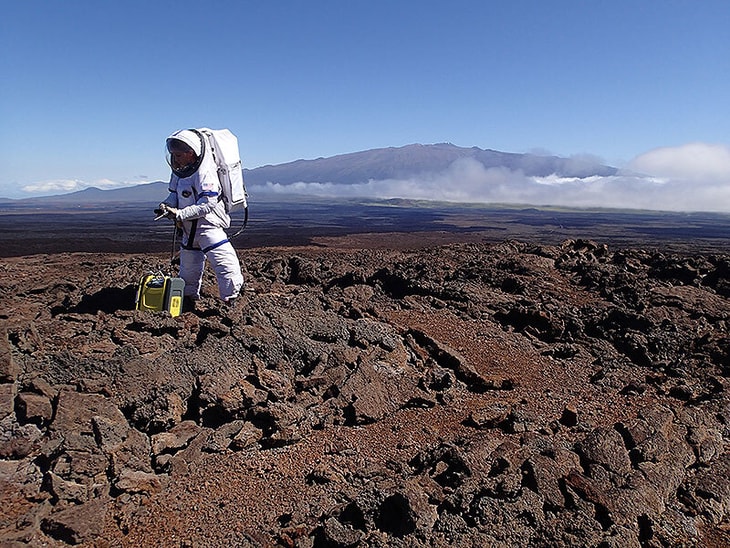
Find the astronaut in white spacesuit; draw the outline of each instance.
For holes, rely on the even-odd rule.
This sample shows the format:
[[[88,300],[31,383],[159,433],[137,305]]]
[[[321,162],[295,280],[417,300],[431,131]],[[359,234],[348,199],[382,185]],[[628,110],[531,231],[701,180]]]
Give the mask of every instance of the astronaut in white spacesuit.
[[[164,214],[181,226],[183,234],[180,252],[180,276],[185,282],[184,296],[195,302],[199,298],[206,258],[210,263],[216,275],[220,298],[227,303],[232,303],[241,290],[244,282],[238,257],[224,230],[230,226],[231,219],[221,198],[221,187],[217,173],[217,167],[211,151],[202,134],[187,129],[174,132],[167,140],[167,158],[172,170],[169,186],[170,195],[159,206]]]

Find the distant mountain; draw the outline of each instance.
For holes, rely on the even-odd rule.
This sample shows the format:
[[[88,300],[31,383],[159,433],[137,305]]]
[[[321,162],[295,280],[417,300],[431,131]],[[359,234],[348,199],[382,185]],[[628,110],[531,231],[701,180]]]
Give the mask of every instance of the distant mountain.
[[[8,202],[20,204],[41,204],[45,206],[54,205],[61,205],[65,206],[77,204],[134,203],[158,203],[168,196],[167,182],[154,182],[127,187],[105,190],[94,187],[65,194],[58,195],[37,197],[14,200]],[[1,198],[0,202],[6,202]]]
[[[563,177],[585,178],[591,176],[610,176],[618,173],[616,168],[585,160],[530,154],[510,153],[481,149],[477,147],[465,148],[446,143],[428,145],[414,144],[398,147],[382,148],[309,160],[302,159],[284,164],[268,165],[243,171],[248,189],[271,182],[285,185],[300,182],[334,183],[344,185],[356,184],[376,180],[413,178],[419,175],[443,172],[456,160],[470,158],[479,162],[486,168],[504,168],[514,171],[521,171],[528,176],[547,176],[553,174]],[[24,203],[32,201],[47,204],[77,204],[135,202],[157,203],[167,196],[167,182],[155,182],[111,190],[92,188],[62,195],[39,197],[12,201]]]
[[[492,150],[484,150],[477,147],[466,148],[447,143],[429,145],[413,144],[401,147],[383,148],[310,160],[299,160],[283,164],[264,166],[245,172],[247,184],[262,184],[273,182],[285,185],[297,182],[328,182],[340,184],[351,184],[364,183],[371,180],[398,179],[412,177],[422,173],[437,173],[445,170],[455,161],[462,158],[472,158],[488,168],[503,167],[513,171],[521,170],[526,176],[547,176],[553,174],[564,177],[610,176],[618,173],[616,168],[580,160],[530,154],[509,153]]]

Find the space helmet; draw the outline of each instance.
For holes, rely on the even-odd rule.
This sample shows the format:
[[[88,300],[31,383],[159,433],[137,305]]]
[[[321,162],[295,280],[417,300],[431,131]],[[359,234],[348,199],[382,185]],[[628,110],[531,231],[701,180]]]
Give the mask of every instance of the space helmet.
[[[166,141],[166,159],[174,174],[181,178],[189,177],[196,172],[200,165],[205,152],[205,147],[203,138],[200,133],[190,129],[183,129],[175,132],[168,137]]]

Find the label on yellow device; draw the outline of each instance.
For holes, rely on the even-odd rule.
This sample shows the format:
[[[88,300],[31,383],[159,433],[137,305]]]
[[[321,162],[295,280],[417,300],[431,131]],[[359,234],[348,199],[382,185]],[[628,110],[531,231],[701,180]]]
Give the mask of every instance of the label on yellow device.
[[[136,301],[136,309],[150,311],[167,311],[174,317],[179,315],[182,311],[182,305],[185,282],[181,278],[165,276],[161,274],[149,274],[142,277],[137,290]]]

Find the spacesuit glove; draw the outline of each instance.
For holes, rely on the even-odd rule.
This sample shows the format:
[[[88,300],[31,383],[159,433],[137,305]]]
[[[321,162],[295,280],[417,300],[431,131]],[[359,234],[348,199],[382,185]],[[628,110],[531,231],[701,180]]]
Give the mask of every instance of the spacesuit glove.
[[[171,206],[163,202],[159,204],[158,208],[154,210],[154,213],[160,218],[164,217],[172,220],[176,220],[178,209]]]
[[[167,218],[173,220],[174,222],[177,218],[178,209],[170,206],[166,206],[165,210],[166,216]]]

